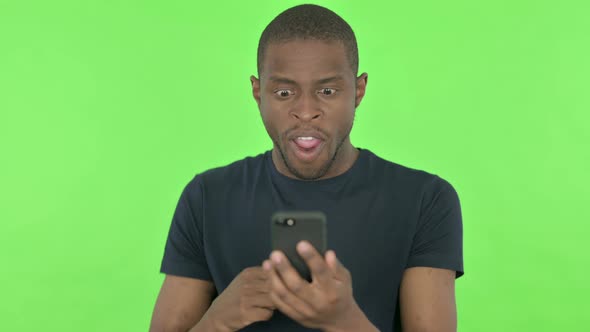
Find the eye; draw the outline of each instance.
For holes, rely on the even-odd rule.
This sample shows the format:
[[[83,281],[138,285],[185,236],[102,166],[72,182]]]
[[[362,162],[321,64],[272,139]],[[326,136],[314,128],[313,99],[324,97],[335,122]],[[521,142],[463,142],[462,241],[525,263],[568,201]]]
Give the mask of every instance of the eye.
[[[332,95],[336,93],[336,89],[330,88],[323,88],[318,92],[326,96],[328,96]]]
[[[275,90],[274,93],[278,96],[284,98],[288,97],[293,94],[291,90],[283,89],[278,89],[280,90]]]

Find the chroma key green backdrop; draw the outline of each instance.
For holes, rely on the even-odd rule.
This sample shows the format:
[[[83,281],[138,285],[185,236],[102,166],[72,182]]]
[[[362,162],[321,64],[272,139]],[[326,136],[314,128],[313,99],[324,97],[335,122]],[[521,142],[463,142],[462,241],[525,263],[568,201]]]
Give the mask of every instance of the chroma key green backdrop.
[[[31,1],[0,1],[0,331],[146,331],[163,276],[159,274],[159,266],[172,213],[183,187],[196,173],[272,148],[250,93],[249,75],[255,73],[256,47],[261,31],[275,15],[299,1],[147,1],[143,0]],[[452,182],[461,197],[464,219],[465,276],[457,281],[459,331],[582,331],[590,326],[589,304],[590,142],[590,6],[586,0],[317,1],[342,15],[356,31],[360,52],[360,70],[369,73],[367,95],[358,110],[352,142],[397,163],[435,173]]]

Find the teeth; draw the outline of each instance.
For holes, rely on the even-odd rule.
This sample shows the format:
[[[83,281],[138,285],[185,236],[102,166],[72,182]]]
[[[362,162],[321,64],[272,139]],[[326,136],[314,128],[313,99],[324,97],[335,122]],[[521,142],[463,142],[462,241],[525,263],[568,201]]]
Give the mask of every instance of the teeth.
[[[298,140],[312,140],[315,138],[313,137],[297,137]]]

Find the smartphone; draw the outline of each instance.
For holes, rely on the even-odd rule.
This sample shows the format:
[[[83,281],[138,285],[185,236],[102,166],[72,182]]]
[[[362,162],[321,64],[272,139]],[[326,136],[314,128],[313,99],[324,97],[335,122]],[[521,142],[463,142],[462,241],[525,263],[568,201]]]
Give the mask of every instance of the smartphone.
[[[315,249],[323,256],[326,252],[327,242],[326,226],[327,222],[325,214],[318,211],[281,211],[273,214],[271,218],[271,241],[273,250],[279,250],[283,252],[289,260],[292,266],[298,271],[302,278],[310,282],[312,281],[311,274],[306,262],[297,253],[296,246],[300,241],[305,240],[312,244]]]

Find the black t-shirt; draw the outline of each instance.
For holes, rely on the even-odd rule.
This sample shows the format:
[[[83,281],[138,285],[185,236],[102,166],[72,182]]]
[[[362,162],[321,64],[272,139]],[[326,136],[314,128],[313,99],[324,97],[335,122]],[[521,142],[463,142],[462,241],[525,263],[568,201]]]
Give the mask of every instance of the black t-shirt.
[[[270,237],[270,217],[274,212],[282,210],[320,210],[327,216],[327,233],[328,249],[333,249],[342,263],[352,275],[354,298],[369,320],[381,331],[400,331],[399,300],[398,293],[403,272],[408,267],[422,266],[455,270],[457,278],[463,275],[462,242],[462,218],[457,193],[449,183],[438,176],[405,167],[382,159],[365,149],[360,149],[359,157],[348,171],[336,177],[315,181],[303,181],[290,178],[278,172],[272,161],[271,151],[202,173],[189,182],[182,193],[171,224],[161,268],[162,273],[213,281],[219,295],[244,268],[261,265],[271,252]],[[269,321],[253,323],[242,331],[314,331],[298,324],[277,310]]]

